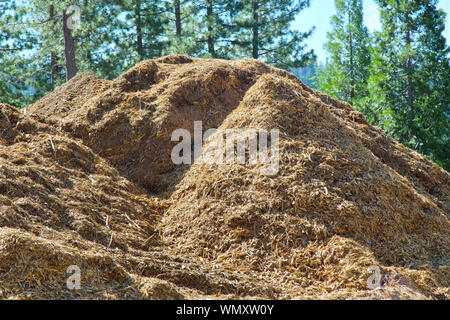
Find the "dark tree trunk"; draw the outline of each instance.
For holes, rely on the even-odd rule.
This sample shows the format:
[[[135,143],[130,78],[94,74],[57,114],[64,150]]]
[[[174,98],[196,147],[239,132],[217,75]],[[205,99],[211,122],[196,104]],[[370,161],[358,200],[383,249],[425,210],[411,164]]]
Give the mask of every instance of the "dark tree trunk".
[[[141,11],[141,4],[140,0],[137,0],[135,6],[135,14],[136,24],[137,44],[137,50],[139,57],[140,60],[144,59],[143,58],[143,49],[142,30]]]
[[[213,25],[212,21],[213,17],[213,0],[207,0],[207,13],[208,33],[208,51],[214,59],[215,57],[216,59],[215,46],[215,40],[212,34],[213,32]]]
[[[175,0],[174,3],[175,19],[176,31],[176,35],[179,39],[181,37],[182,33],[181,14],[181,7],[180,0]]]
[[[353,46],[353,36],[351,28],[351,18],[350,7],[349,10],[348,14],[349,32],[349,37],[350,57],[350,86],[351,84],[350,93],[350,103],[353,104],[355,96],[355,73]]]
[[[411,58],[408,58],[407,63],[407,100],[412,112],[414,101],[413,92],[412,77],[412,73],[413,71]],[[406,42],[408,46],[411,44],[411,37],[409,29],[408,28],[406,35]]]
[[[413,69],[412,62],[410,57],[408,57],[406,66],[407,82],[406,84],[407,88],[407,100],[409,112],[409,118],[408,122],[411,130],[415,127],[414,119],[415,121],[414,99],[413,90],[412,77]],[[406,37],[406,42],[408,46],[411,44],[411,38],[409,26],[407,26]],[[413,133],[409,131],[410,139],[413,134]]]
[[[406,62],[406,97],[408,106],[408,110],[404,110],[408,113],[408,121],[410,129],[408,131],[410,139],[414,133],[410,130],[414,131],[415,126],[414,119],[415,121],[414,98],[414,94],[413,92],[414,90],[412,81],[413,67],[410,55]],[[406,23],[405,25],[406,29],[406,34],[405,36],[406,44],[409,48],[412,42],[411,35],[410,18],[407,12],[405,19]]]
[[[89,66],[91,67],[93,66],[92,53],[90,49],[89,48],[86,52],[86,57],[89,62]],[[84,18],[87,20],[90,19],[96,15],[95,9],[94,8],[92,12],[86,11],[86,16],[88,17]],[[88,32],[87,35],[88,42],[89,46],[91,45],[91,41],[90,32]],[[84,0],[84,8],[88,8],[88,0]]]
[[[252,0],[252,9],[253,17],[252,38],[252,55],[254,59],[258,59],[259,57],[259,15],[257,9],[258,11],[259,5],[258,0]]]
[[[51,54],[51,89],[52,91],[55,89],[56,85],[57,64],[57,57],[54,51],[52,51]],[[50,10],[49,15],[50,13],[50,19],[51,23],[54,23],[53,19],[54,17],[54,6],[52,5],[50,5]]]
[[[67,21],[70,18],[64,11],[63,16],[63,26],[64,40],[66,67],[66,77],[67,81],[74,77],[77,73],[76,59],[75,54],[75,43],[74,39],[72,35],[72,31],[68,28]]]

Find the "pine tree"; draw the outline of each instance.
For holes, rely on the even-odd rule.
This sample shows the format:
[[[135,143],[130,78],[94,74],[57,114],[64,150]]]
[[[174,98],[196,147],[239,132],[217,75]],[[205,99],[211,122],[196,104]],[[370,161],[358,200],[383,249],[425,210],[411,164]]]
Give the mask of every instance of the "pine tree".
[[[259,0],[241,0],[238,5],[242,8],[238,14],[235,20],[238,30],[235,34],[233,42],[238,48],[238,55],[241,57],[252,57],[282,68],[287,69],[305,66],[314,60],[315,56],[312,50],[307,51],[306,46],[302,42],[310,36],[313,30],[304,33],[290,29],[290,24],[294,21],[297,14],[310,5],[310,0],[269,0],[265,1]]]
[[[73,25],[72,21],[73,17],[73,12],[69,13],[63,9],[62,20],[64,40],[64,53],[66,64],[66,79],[69,80],[77,74],[78,70],[76,63],[76,52],[75,41],[72,33],[72,29],[69,25]]]
[[[317,78],[322,75],[325,71],[327,67],[327,65],[323,63],[317,62],[319,61],[314,61],[313,63],[307,66],[300,68],[292,69],[291,71],[296,77],[300,79],[308,86],[315,89],[318,89],[317,84]]]
[[[22,106],[28,104],[41,97],[75,75],[77,71],[93,71],[101,77],[110,79],[118,75],[127,67],[137,61],[133,60],[126,66],[123,57],[128,57],[127,52],[133,52],[119,42],[120,30],[118,15],[122,12],[121,1],[84,0],[75,2],[81,10],[81,22],[75,29],[69,29],[64,27],[67,17],[71,12],[66,11],[72,2],[68,0],[53,1],[43,0],[32,0],[28,2],[10,1],[0,2],[3,7],[0,16],[0,34],[9,40],[5,41],[9,50],[2,52],[1,60],[3,68],[1,78],[7,78],[8,85],[1,85],[21,97],[17,105]],[[75,51],[65,48],[65,40],[69,38]],[[69,65],[66,58],[70,53]],[[4,45],[0,38],[0,46]]]
[[[39,72],[49,66],[34,54],[33,50],[39,43],[39,34],[32,28],[28,28],[29,20],[27,15],[28,11],[21,1],[13,0],[0,0],[0,101],[9,103],[18,107],[22,107],[40,97],[42,92],[49,90],[50,85],[44,82],[38,90],[33,89],[33,83],[37,80],[43,80],[45,77]]]
[[[327,34],[328,41],[326,42],[325,47],[330,56],[329,63],[326,70],[319,79],[318,83],[320,90],[352,104],[356,104],[368,94],[367,87],[367,83],[369,76],[369,69],[371,60],[370,49],[370,39],[368,29],[364,26],[363,19],[363,11],[362,0],[335,0],[336,13],[331,19],[332,31]]]
[[[445,26],[445,13],[437,7],[437,0],[378,0],[381,10],[382,30],[377,36],[377,44],[375,48],[370,80],[371,100],[372,107],[376,114],[372,119],[394,137],[406,145],[419,151],[436,161],[448,169],[450,168],[450,142],[449,138],[450,98],[450,79],[449,48],[442,34]]]
[[[130,48],[132,41],[131,36],[127,37],[129,45],[125,46],[121,42],[122,33],[121,32],[122,22],[119,18],[120,14],[125,13],[123,7],[125,1],[113,0],[108,1],[96,0],[84,0],[77,2],[81,10],[81,22],[75,31],[75,35],[77,43],[77,65],[80,71],[88,71],[95,72],[98,76],[108,79],[114,78],[122,72],[125,65],[127,66],[124,51],[130,52],[130,56],[135,57],[134,52]],[[134,60],[129,64],[137,62]]]
[[[32,0],[22,5],[26,13],[26,18],[25,22],[28,29],[32,31],[35,36],[37,41],[33,48],[36,53],[37,64],[41,64],[43,68],[41,75],[50,75],[49,80],[45,82],[54,88],[56,81],[56,69],[55,60],[60,60],[60,64],[64,64],[65,80],[69,80],[75,76],[78,72],[76,51],[78,46],[78,36],[76,28],[79,26],[79,19],[78,14],[82,14],[79,6],[73,6],[70,0],[51,1],[39,0]],[[56,58],[60,52],[61,59]]]
[[[238,9],[236,0],[194,0],[190,2],[191,12],[195,13],[195,29],[199,31],[195,40],[199,45],[197,55],[199,56],[217,58],[231,58],[234,54],[232,39],[231,38],[232,34],[236,29],[236,25],[233,25],[233,18]]]
[[[201,25],[197,21],[199,11],[193,3],[192,1],[182,0],[165,0],[162,4],[164,16],[167,21],[164,32],[165,37],[168,39],[168,45],[163,54],[171,54],[175,53],[196,56],[202,55],[201,54],[203,46],[198,39],[201,32]],[[206,25],[205,21],[202,22]]]
[[[10,85],[11,80],[8,73],[8,66],[7,57],[9,53],[13,50],[15,50],[14,46],[15,44],[8,43],[8,40],[12,38],[10,33],[9,23],[11,23],[10,18],[10,12],[14,7],[14,1],[0,0],[0,66],[1,64],[0,73],[0,102],[3,102],[13,104],[16,102],[14,98],[13,90]]]
[[[123,67],[128,67],[139,61],[146,59],[150,59],[161,56],[167,45],[167,41],[164,37],[164,30],[167,20],[164,16],[163,1],[127,0],[129,1],[118,1],[120,4],[118,10],[126,16],[121,21],[117,21],[117,31],[119,35],[114,39],[120,52],[119,54],[128,63]]]

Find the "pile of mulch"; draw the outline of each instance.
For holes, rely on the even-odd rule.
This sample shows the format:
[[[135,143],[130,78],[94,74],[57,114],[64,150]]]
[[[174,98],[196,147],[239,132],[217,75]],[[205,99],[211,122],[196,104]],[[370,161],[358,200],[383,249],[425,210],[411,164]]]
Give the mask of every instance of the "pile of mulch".
[[[244,296],[274,296],[275,289],[266,284],[250,285],[256,281],[247,276],[219,271],[193,263],[188,259],[163,254],[155,226],[168,204],[162,199],[148,195],[147,191],[129,181],[107,162],[78,140],[59,135],[50,126],[37,122],[10,105],[0,104],[0,112],[2,139],[0,145],[0,298],[25,299],[54,298],[121,299],[169,299],[202,298],[212,295],[228,295],[232,298]],[[68,275],[67,270],[72,264],[81,268],[81,290],[69,290],[66,285]]]
[[[331,299],[448,299],[450,283],[449,173],[386,135],[381,129],[368,125],[363,116],[349,105],[313,90],[288,73],[252,59],[230,61],[173,55],[140,63],[113,81],[102,80],[89,73],[80,74],[42,99],[22,110],[0,103],[0,298],[19,298],[202,299],[206,298]],[[280,129],[280,167],[278,173],[261,175],[262,165],[230,163],[213,164],[202,161],[221,148],[217,138],[226,129]],[[191,166],[175,166],[170,159],[173,130],[183,128],[193,132],[194,121],[203,121],[203,129],[220,128],[206,144],[201,157]],[[79,291],[66,289],[67,267],[77,264],[82,270],[82,287]],[[366,285],[373,266],[379,267],[382,275],[382,287],[372,291]]]
[[[428,174],[434,179],[428,189],[418,187],[375,155],[355,128],[344,121],[339,113],[314,94],[305,90],[301,82],[270,74],[261,77],[248,91],[239,107],[230,114],[219,129],[219,133],[204,148],[215,155],[220,145],[217,138],[229,129],[280,129],[280,168],[278,174],[271,176],[261,174],[262,165],[236,164],[211,164],[201,158],[188,170],[172,197],[172,205],[165,214],[159,227],[166,242],[177,254],[202,258],[227,269],[259,272],[282,283],[286,280],[291,286],[313,287],[330,292],[343,289],[354,290],[367,290],[367,268],[378,265],[384,274],[392,274],[419,291],[436,296],[447,296],[450,283],[449,251],[450,243],[450,232],[448,216],[448,173],[417,154],[407,154],[429,166]],[[363,115],[354,113],[360,124],[364,124]],[[445,192],[433,194],[428,191],[439,189]],[[414,182],[420,186],[423,182],[418,179]],[[202,158],[211,156],[204,152]]]
[[[72,137],[81,140],[96,153],[107,160],[124,175],[137,184],[154,193],[161,193],[173,187],[179,180],[180,172],[173,164],[170,157],[171,151],[176,142],[171,141],[172,132],[179,128],[187,129],[193,134],[194,120],[203,121],[203,130],[218,127],[231,111],[237,107],[246,92],[261,74],[269,72],[294,77],[284,71],[273,68],[263,63],[247,59],[235,61],[197,59],[179,55],[174,55],[153,60],[143,61],[113,81],[101,81],[88,72],[77,76],[44,98],[27,108],[28,115],[39,116],[41,120],[52,125]]]

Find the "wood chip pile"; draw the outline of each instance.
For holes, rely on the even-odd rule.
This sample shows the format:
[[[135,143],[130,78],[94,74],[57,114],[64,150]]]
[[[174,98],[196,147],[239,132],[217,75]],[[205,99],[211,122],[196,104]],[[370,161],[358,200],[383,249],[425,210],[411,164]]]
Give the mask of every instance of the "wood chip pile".
[[[450,174],[435,164],[387,136],[381,129],[368,125],[363,116],[349,105],[313,90],[289,73],[251,59],[229,61],[173,55],[142,62],[113,81],[102,80],[89,73],[81,74],[24,110],[0,103],[0,298],[27,299],[51,298],[74,299],[229,299],[252,298],[285,299],[448,299],[450,295]],[[212,164],[204,162],[217,140],[209,139],[200,158],[192,165],[175,166],[171,160],[171,133],[180,127],[193,133],[194,121],[203,121],[203,130],[219,127],[219,134],[229,129],[280,130],[280,171],[271,175],[261,175],[262,165],[245,163]],[[72,290],[67,287],[67,268],[74,265],[81,269],[81,289]],[[381,271],[381,287],[374,289],[367,287],[374,267]]]

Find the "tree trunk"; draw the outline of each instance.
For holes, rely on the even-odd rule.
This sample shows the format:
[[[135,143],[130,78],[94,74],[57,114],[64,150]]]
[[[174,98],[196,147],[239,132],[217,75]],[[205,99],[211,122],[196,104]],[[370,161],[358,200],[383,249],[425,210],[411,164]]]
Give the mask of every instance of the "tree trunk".
[[[66,77],[67,81],[74,77],[77,73],[76,61],[75,54],[75,43],[74,39],[72,35],[72,31],[68,28],[67,21],[70,18],[64,11],[63,16],[63,26],[65,54],[66,66]]]
[[[258,59],[259,57],[259,21],[258,6],[259,8],[258,0],[252,0],[252,10],[253,16],[252,37],[252,55],[254,59]]]
[[[414,101],[413,93],[412,76],[412,62],[410,57],[408,57],[406,70],[407,76],[407,100],[412,112]],[[411,37],[409,27],[406,33],[406,42],[408,46],[409,47],[411,43]]]
[[[86,22],[88,19],[92,19],[96,14],[94,7],[91,13],[88,11],[89,5],[88,0],[84,0],[84,8],[86,8]],[[89,62],[89,66],[92,68],[93,66],[92,53],[89,47],[86,52],[86,57]],[[90,48],[91,44],[91,38],[89,30],[87,33],[88,45]]]
[[[407,87],[407,99],[409,118],[409,124],[410,128],[409,133],[409,137],[414,134],[411,130],[415,131],[414,130],[415,126],[414,122],[416,115],[415,117],[414,102],[413,89],[412,78],[413,68],[411,58],[408,56],[406,67],[407,81],[406,85]],[[406,37],[406,42],[408,46],[409,47],[411,43],[411,36],[409,26],[407,26]]]
[[[136,25],[137,45],[137,51],[139,56],[139,60],[143,60],[143,49],[142,30],[141,11],[141,4],[140,0],[137,0],[135,6],[135,13]]]
[[[56,81],[57,65],[57,57],[54,51],[52,51],[51,54],[51,89],[52,91],[55,89],[56,85]],[[54,23],[53,19],[54,17],[54,6],[52,5],[50,5],[50,13],[49,11],[51,23]]]
[[[213,32],[213,25],[212,21],[213,17],[213,0],[207,0],[207,14],[208,34],[208,49],[209,55],[210,53],[213,58],[216,58],[215,47],[215,40],[212,34]]]
[[[349,34],[350,57],[350,87],[351,85],[350,92],[350,103],[353,104],[355,96],[355,73],[353,46],[353,36],[351,26],[351,14],[350,7],[348,13]]]
[[[181,38],[182,33],[181,14],[181,7],[180,0],[175,0],[174,2],[175,18],[176,34],[177,38]]]
[[[413,67],[409,50],[411,45],[411,30],[409,22],[409,17],[410,18],[408,14],[406,14],[406,44],[408,48],[408,58],[406,62],[406,98],[408,105],[408,113],[409,131],[408,129],[409,134],[409,138],[411,138],[411,135],[414,135],[415,125],[414,121],[416,117],[414,107],[414,90],[412,82]]]

